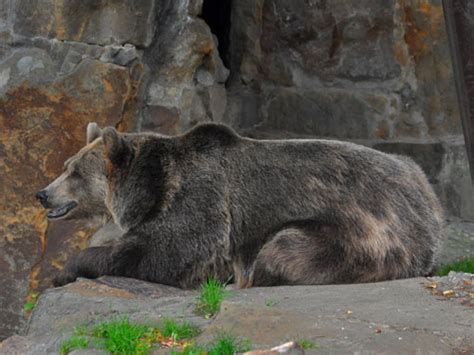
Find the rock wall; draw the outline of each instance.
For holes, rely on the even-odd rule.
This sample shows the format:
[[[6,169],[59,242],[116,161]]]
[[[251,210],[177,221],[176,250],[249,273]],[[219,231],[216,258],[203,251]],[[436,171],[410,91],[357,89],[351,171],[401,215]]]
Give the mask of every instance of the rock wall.
[[[410,155],[424,168],[442,201],[448,215],[470,220],[474,218],[473,192],[466,157],[443,14],[441,0],[334,1],[234,0],[231,16],[230,59],[231,76],[227,84],[228,104],[224,120],[245,133],[257,137],[332,137],[351,140],[390,152]]]
[[[0,4],[0,184],[3,198],[0,202],[0,269],[3,288],[0,294],[0,339],[18,331],[25,322],[21,307],[31,290],[48,288],[51,275],[63,266],[68,257],[87,244],[88,237],[96,227],[67,222],[47,223],[44,211],[34,200],[34,194],[61,171],[63,161],[83,144],[85,127],[90,120],[128,131],[152,130],[170,134],[179,133],[201,121],[226,122],[244,134],[256,137],[329,137],[354,140],[380,149],[412,155],[427,171],[450,215],[474,219],[472,196],[440,0],[344,0],[338,1],[308,0],[4,0]]]

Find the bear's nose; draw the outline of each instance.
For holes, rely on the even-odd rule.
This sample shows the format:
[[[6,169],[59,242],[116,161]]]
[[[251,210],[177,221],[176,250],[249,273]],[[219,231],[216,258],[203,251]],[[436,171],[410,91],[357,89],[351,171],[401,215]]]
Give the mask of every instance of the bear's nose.
[[[46,205],[48,198],[48,196],[45,190],[41,190],[43,191],[39,191],[36,195],[36,197],[40,202],[44,207]]]

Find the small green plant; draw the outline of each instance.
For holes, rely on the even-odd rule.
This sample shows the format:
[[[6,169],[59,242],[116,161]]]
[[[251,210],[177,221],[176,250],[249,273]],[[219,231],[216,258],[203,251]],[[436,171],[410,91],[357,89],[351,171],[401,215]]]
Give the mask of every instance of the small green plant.
[[[32,292],[27,296],[27,300],[23,306],[23,310],[28,313],[29,312],[31,312],[35,307],[38,300],[39,294],[38,292]]]
[[[211,277],[206,282],[202,284],[200,290],[200,294],[196,308],[196,313],[203,315],[207,318],[215,314],[220,310],[220,306],[224,298],[228,296],[229,292],[225,290],[225,285],[219,281]]]
[[[212,343],[208,351],[209,355],[232,355],[236,353],[240,353],[249,351],[251,347],[250,342],[245,339],[240,339],[233,335],[228,333],[219,333]]]
[[[113,354],[130,354],[145,353],[152,346],[148,342],[144,342],[143,339],[147,333],[153,331],[150,327],[143,325],[130,323],[129,319],[125,317],[121,317],[116,319],[98,324],[92,330],[92,336],[102,339],[98,343],[100,347],[105,349]]]
[[[32,302],[29,301],[24,304],[23,309],[25,312],[29,312],[33,310],[35,308],[36,304]]]
[[[65,355],[74,350],[79,349],[83,349],[87,348],[89,344],[89,340],[86,337],[74,335],[60,344],[60,353],[61,355]]]
[[[92,327],[82,326],[76,326],[72,337],[62,343],[60,347],[61,354],[66,354],[75,349],[88,347],[91,343],[96,348],[103,349],[113,354],[133,354],[142,355],[147,354],[154,344],[166,347],[176,346],[177,347],[185,347],[191,343],[187,340],[199,334],[199,329],[187,322],[178,322],[170,318],[164,319],[161,327],[156,327],[140,324],[134,324],[129,321],[128,317],[123,315],[115,317],[111,320],[99,323]]]
[[[167,337],[171,337],[177,340],[189,339],[196,336],[200,333],[199,328],[196,327],[187,322],[179,323],[172,319],[164,319],[161,329],[162,336]]]
[[[268,307],[272,307],[276,305],[278,303],[275,300],[271,299],[266,299],[265,301],[265,305]]]
[[[246,339],[242,339],[235,336],[229,333],[220,333],[208,344],[203,346],[201,345],[192,345],[185,348],[181,351],[173,350],[171,355],[232,355],[236,353],[240,353],[245,352],[250,350],[251,346],[250,341]]]
[[[307,339],[300,339],[296,341],[302,348],[306,350],[311,349],[319,348],[318,344],[315,343]]]
[[[208,355],[208,352],[206,348],[201,346],[196,345],[193,345],[186,347],[181,351],[177,350],[173,350],[171,351],[171,355]]]
[[[471,257],[464,258],[454,262],[441,266],[436,273],[437,276],[443,276],[448,275],[449,272],[452,271],[471,273],[473,273],[474,275],[474,256],[473,256]]]

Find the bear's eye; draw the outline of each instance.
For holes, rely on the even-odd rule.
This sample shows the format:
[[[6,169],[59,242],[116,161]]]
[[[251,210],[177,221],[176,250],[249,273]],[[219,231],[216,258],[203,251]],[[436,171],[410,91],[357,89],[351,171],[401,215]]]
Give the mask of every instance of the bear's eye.
[[[82,174],[77,170],[73,170],[70,175],[72,177],[76,179],[80,179],[82,178]]]

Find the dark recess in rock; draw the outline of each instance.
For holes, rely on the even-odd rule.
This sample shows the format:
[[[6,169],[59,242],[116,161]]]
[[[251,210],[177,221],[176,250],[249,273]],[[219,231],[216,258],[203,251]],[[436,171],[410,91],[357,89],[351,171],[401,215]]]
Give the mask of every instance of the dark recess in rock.
[[[231,10],[232,0],[204,0],[202,10],[201,17],[209,26],[212,33],[218,38],[218,50],[221,58],[225,66],[229,69],[230,56],[229,47],[230,49]]]

